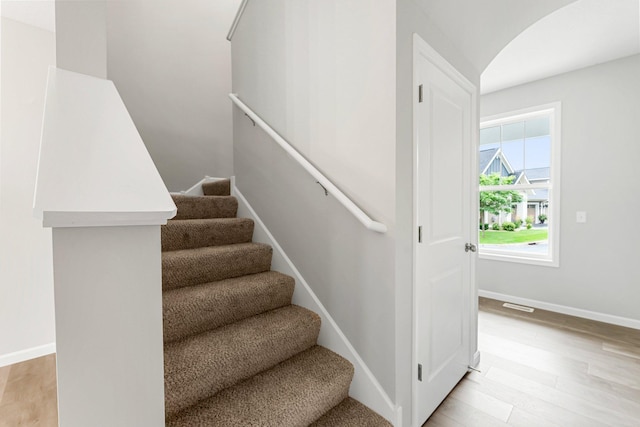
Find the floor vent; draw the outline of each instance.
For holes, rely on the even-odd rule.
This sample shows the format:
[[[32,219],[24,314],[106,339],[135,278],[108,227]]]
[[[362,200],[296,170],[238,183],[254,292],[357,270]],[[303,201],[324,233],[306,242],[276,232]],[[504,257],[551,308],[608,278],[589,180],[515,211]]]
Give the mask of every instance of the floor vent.
[[[518,305],[510,303],[505,303],[504,302],[503,307],[521,311],[530,313],[534,312],[534,308]]]

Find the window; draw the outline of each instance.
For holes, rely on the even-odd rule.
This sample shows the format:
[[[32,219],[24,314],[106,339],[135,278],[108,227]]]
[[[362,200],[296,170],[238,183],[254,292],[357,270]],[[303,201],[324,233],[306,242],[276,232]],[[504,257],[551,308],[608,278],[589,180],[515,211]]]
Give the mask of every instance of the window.
[[[560,154],[560,103],[547,105],[482,119],[480,127],[479,161],[479,258],[552,266],[558,266],[559,224]]]

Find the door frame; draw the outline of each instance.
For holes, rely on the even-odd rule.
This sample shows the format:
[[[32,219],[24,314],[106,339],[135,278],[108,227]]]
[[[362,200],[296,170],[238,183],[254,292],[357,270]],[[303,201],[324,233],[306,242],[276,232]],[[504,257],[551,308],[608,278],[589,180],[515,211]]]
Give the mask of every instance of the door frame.
[[[418,363],[417,346],[417,327],[418,311],[416,295],[417,283],[418,215],[418,118],[418,61],[421,56],[427,59],[470,94],[471,103],[470,116],[471,141],[470,154],[471,158],[470,207],[470,231],[469,242],[478,246],[478,241],[477,224],[475,213],[479,211],[477,173],[478,140],[479,130],[478,101],[478,90],[475,86],[423,39],[415,32],[413,38],[413,89],[412,101],[413,121],[413,150],[412,155],[413,177],[413,197],[412,222],[414,234],[412,241],[412,376],[412,425],[418,427],[417,412]],[[480,355],[477,344],[477,328],[478,294],[476,280],[476,268],[477,252],[470,257],[469,273],[470,283],[469,307],[471,311],[469,318],[469,367],[476,367],[480,361]]]

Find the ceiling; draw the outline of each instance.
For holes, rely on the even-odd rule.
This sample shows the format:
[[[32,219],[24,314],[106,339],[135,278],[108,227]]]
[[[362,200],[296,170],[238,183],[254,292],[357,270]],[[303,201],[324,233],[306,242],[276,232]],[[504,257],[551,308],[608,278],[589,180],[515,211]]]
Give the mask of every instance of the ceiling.
[[[481,93],[488,93],[513,86],[624,57],[640,53],[640,0],[579,0],[550,14],[527,28],[510,42],[487,67],[481,77]]]

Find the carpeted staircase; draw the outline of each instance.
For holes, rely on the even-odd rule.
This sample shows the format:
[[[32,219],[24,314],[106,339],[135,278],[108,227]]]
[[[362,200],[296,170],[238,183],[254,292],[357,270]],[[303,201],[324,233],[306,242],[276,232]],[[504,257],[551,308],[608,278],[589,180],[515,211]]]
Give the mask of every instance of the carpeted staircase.
[[[294,278],[270,270],[272,247],[252,242],[253,220],[236,217],[237,200],[230,195],[230,182],[223,180],[202,185],[205,196],[173,195],[178,210],[177,216],[162,228],[163,303],[166,425],[171,426],[361,426],[366,427],[391,426],[386,420],[347,395],[354,371],[350,362],[316,343],[321,324],[318,314],[291,304],[294,285]]]

